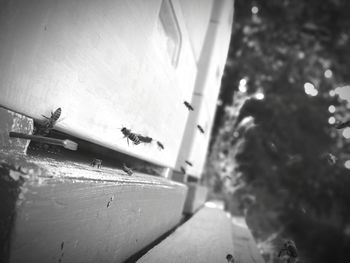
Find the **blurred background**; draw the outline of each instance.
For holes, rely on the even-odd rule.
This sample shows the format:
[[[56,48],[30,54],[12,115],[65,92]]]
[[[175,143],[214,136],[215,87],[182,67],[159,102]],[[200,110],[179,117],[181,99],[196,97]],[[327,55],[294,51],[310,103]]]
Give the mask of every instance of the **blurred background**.
[[[278,262],[276,255],[282,241],[289,238],[295,241],[300,254],[299,262],[350,262],[350,127],[339,128],[339,124],[350,120],[350,1],[346,0],[254,0],[236,0],[234,25],[228,60],[224,74],[216,119],[203,181],[211,190],[211,197],[225,200],[226,208],[235,216],[245,216],[266,262]]]

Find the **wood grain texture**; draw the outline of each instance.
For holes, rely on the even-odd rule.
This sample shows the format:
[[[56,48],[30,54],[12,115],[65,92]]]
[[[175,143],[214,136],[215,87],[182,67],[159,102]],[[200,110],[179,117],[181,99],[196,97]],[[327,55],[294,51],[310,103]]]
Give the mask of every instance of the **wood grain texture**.
[[[182,35],[180,56],[176,68],[172,65],[166,50],[159,45],[159,39],[165,36],[159,33],[158,16],[161,0],[144,1],[140,0],[65,1],[43,0],[15,0],[1,2],[0,7],[0,94],[0,105],[39,120],[42,114],[48,115],[58,107],[62,107],[62,115],[56,126],[57,129],[110,148],[165,166],[174,167],[186,123],[188,112],[183,105],[184,100],[191,101],[197,69],[181,9],[175,0],[174,9]],[[124,126],[136,132],[163,142],[165,151],[159,151],[156,145],[147,145],[129,146],[119,130]]]
[[[174,183],[165,179],[136,173],[132,176],[128,176],[124,172],[109,168],[103,168],[99,169],[91,167],[87,164],[65,163],[46,160],[39,162],[35,159],[26,159],[21,161],[16,158],[0,156],[8,163],[14,162],[28,172],[20,175],[23,182],[18,188],[18,199],[10,201],[14,203],[15,217],[10,246],[10,262],[122,262],[126,259],[152,242],[178,224],[181,218],[187,189],[185,185]],[[7,202],[6,195],[1,202]],[[0,173],[1,179],[6,175]]]
[[[140,259],[136,262],[143,263],[170,263],[189,262],[193,263],[214,262],[226,262],[226,256],[228,253],[233,254],[233,246],[231,234],[231,223],[224,211],[214,208],[205,207],[200,210],[192,217],[161,243],[152,249]]]
[[[32,134],[33,130],[33,120],[25,116],[16,113],[6,109],[0,106],[0,149],[8,151],[25,153],[29,144],[29,140],[17,139],[9,137],[9,132],[17,132],[27,134]]]

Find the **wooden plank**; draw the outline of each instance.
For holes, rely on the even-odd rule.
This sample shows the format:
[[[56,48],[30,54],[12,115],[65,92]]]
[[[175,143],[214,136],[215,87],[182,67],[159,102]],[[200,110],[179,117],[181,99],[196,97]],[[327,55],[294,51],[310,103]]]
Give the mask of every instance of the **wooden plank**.
[[[232,217],[232,235],[234,247],[234,252],[235,258],[237,262],[252,263],[263,263],[265,262],[257,247],[254,239],[250,231],[245,222],[245,218]]]
[[[10,140],[9,133],[10,131],[22,133],[27,134],[32,134],[33,128],[33,120],[27,117],[17,113],[13,112],[2,107],[0,107],[0,149],[8,151],[25,153],[29,144],[29,140],[23,140],[11,138]]]
[[[127,176],[125,172],[106,167],[99,169],[91,167],[87,164],[68,162],[61,162],[50,159],[42,160],[1,154],[0,160],[10,166],[1,166],[0,172],[1,192],[4,193],[4,187],[18,194],[16,199],[10,199],[8,195],[2,196],[2,207],[8,202],[7,215],[0,215],[6,217],[11,214],[16,214],[12,228],[11,243],[9,247],[10,262],[122,262],[172,228],[180,221],[186,193],[186,186],[178,183],[174,183],[165,179],[136,173],[132,176]],[[12,164],[16,167],[20,167],[27,173],[8,173]],[[8,211],[12,206],[15,211]],[[17,186],[10,182],[18,182]]]
[[[181,33],[181,49],[177,66],[172,65],[167,52],[160,44],[167,40],[159,30],[159,11],[162,0],[90,1],[17,0],[9,2],[0,2],[0,30],[1,34],[0,59],[0,105],[38,120],[61,106],[62,116],[56,127],[59,130],[113,149],[165,166],[174,167],[189,111],[183,105],[184,100],[191,100],[197,70],[186,27],[178,3],[174,0],[174,10]],[[155,145],[128,146],[120,131],[124,125],[133,131],[163,142],[165,150],[160,152]]]
[[[188,183],[187,186],[188,186],[188,190],[184,207],[184,213],[188,214],[192,214],[196,212],[205,203],[207,196],[208,191],[207,187],[199,185],[196,183]]]
[[[192,217],[182,225],[173,233],[162,242],[151,250],[136,262],[149,263],[161,263],[165,262],[169,263],[188,262],[194,263],[213,262],[226,262],[226,254],[233,254],[233,247],[231,234],[231,223],[224,211],[214,208],[205,207],[200,210]]]

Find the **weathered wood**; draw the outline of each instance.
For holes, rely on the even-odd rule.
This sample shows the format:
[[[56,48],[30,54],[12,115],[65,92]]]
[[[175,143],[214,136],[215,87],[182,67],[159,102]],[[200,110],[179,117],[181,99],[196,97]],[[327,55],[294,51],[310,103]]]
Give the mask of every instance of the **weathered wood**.
[[[182,105],[184,100],[191,101],[197,68],[180,6],[177,0],[171,1],[181,35],[179,59],[176,66],[172,65],[166,45],[169,38],[161,29],[159,15],[162,0],[92,1],[16,0],[18,1],[2,1],[0,5],[0,30],[1,34],[0,57],[0,105],[36,119],[42,119],[42,114],[48,115],[58,107],[62,107],[62,115],[56,126],[56,129],[139,158],[165,166],[174,168],[189,111]],[[128,145],[120,131],[123,125],[135,132],[162,142],[166,149],[160,151],[155,144]]]
[[[181,218],[186,192],[186,186],[178,183],[174,183],[163,178],[156,177],[135,173],[131,176],[122,171],[104,167],[100,169],[92,167],[87,164],[68,162],[63,163],[49,159],[44,160],[33,158],[15,157],[2,155],[0,159],[4,160],[0,170],[1,194],[8,188],[17,195],[12,199],[8,194],[2,195],[1,207],[8,204],[7,215],[1,214],[3,216],[16,215],[10,222],[12,231],[7,251],[10,257],[9,262],[121,262],[152,242],[178,224]],[[24,172],[17,173],[14,167],[20,167]]]
[[[198,210],[205,202],[207,197],[207,193],[208,193],[207,187],[199,185],[196,183],[188,183],[187,186],[188,186],[188,190],[184,208],[184,213],[188,214],[192,214]]]
[[[237,262],[252,263],[263,263],[265,262],[259,251],[257,247],[254,239],[250,231],[245,222],[244,218],[233,217],[232,222],[232,235],[234,247],[234,252]]]
[[[17,132],[27,134],[32,134],[33,130],[33,120],[25,116],[11,111],[0,106],[0,149],[13,152],[18,152],[25,153],[29,144],[29,140],[17,139],[9,137],[9,132]]]
[[[226,254],[233,254],[233,246],[231,234],[231,223],[225,212],[216,208],[205,207],[201,209],[182,225],[178,229],[162,242],[156,246],[140,259],[136,262],[143,263],[170,263],[189,262],[193,263],[214,262],[226,262]]]

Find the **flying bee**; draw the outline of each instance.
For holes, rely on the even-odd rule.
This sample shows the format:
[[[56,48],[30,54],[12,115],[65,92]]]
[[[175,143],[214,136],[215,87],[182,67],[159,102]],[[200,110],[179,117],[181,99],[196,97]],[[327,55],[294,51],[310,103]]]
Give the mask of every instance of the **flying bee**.
[[[164,150],[164,146],[161,142],[157,141],[158,148],[161,150]]]
[[[35,130],[35,134],[40,135],[46,136],[53,128],[56,123],[60,117],[62,111],[60,107],[53,112],[51,112],[51,116],[49,117],[42,115],[46,120],[41,124],[39,124],[37,128]]]
[[[189,165],[189,166],[193,166],[194,165],[190,162],[186,160],[185,163]]]
[[[278,150],[279,151],[275,143],[270,141],[266,142],[266,145],[270,153],[274,154],[278,154]]]
[[[182,166],[181,165],[180,169],[183,174],[186,174],[186,171],[184,167]]]
[[[95,158],[94,158],[90,164],[92,167],[97,167],[99,170],[101,168],[102,160]]]
[[[124,172],[126,172],[130,177],[133,173],[133,170],[125,165],[124,163],[122,168]]]
[[[186,106],[189,111],[194,111],[194,109],[191,104],[186,101],[184,101],[184,105]]]
[[[290,240],[287,240],[284,244],[282,249],[279,252],[278,257],[281,257],[282,253],[283,253],[288,256],[288,263],[293,262],[294,262],[298,255],[297,249],[295,244],[294,241]]]
[[[342,129],[348,127],[350,127],[350,120],[347,121],[343,122],[336,123],[335,125],[334,125],[336,129]]]
[[[131,132],[131,130],[126,128],[127,127],[123,127],[121,130],[122,134],[123,133],[125,139],[126,136],[127,140],[128,146],[129,144],[129,140],[130,140],[136,145],[140,144],[140,140],[137,134]]]
[[[336,155],[335,157],[332,153],[326,153],[324,156],[327,161],[329,165],[335,165],[337,161]]]
[[[227,253],[226,259],[228,263],[234,263],[235,261],[234,257],[232,256],[234,255],[228,254]]]
[[[197,125],[198,130],[199,130],[203,135],[205,131],[204,130],[200,125]]]

